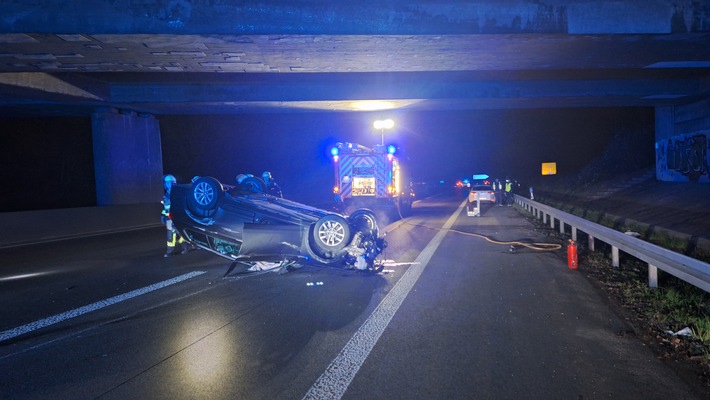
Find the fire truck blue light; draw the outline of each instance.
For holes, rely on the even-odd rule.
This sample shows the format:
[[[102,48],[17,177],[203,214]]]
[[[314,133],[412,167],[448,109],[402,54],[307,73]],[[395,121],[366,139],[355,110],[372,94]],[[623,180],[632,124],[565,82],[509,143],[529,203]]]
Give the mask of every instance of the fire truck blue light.
[[[389,154],[394,154],[396,151],[396,147],[393,145],[389,145],[387,148]]]
[[[338,156],[339,151],[337,147],[333,147],[332,149],[331,147],[331,155],[336,156]]]

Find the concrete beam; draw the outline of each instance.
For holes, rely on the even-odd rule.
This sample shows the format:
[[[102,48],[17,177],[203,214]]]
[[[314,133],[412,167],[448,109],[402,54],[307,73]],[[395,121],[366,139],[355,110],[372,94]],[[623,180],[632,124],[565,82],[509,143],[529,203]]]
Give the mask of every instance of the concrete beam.
[[[73,99],[80,100],[102,101],[108,99],[108,85],[79,75],[69,76],[57,76],[42,72],[7,72],[0,74],[0,93],[35,99],[54,100],[61,100],[65,101]]]
[[[398,34],[517,33],[592,34],[710,32],[710,14],[707,3],[690,0],[653,0],[631,1],[605,0],[519,0],[502,2],[498,0],[456,1],[399,0],[383,2],[323,1],[259,0],[235,2],[168,0],[134,2],[99,0],[88,2],[4,0],[0,17],[0,32],[9,33],[38,32],[61,32],[69,37],[74,33],[105,33],[114,34],[135,32],[185,34]]]
[[[227,79],[218,82],[192,83],[153,83],[149,82],[131,83],[115,83],[111,85],[111,101],[117,103],[159,103],[265,101],[344,101],[386,99],[508,99],[581,97],[635,99],[652,98],[656,101],[662,97],[677,99],[695,94],[702,84],[702,80],[694,78],[659,80],[645,79],[593,79],[555,80],[551,79],[527,80],[503,79],[477,80],[475,75],[461,75],[460,79],[441,76],[428,78],[427,74],[367,75],[349,74],[345,76],[332,75],[327,79],[312,80],[313,76],[288,75],[288,79],[259,76],[248,79],[236,77],[231,82]]]

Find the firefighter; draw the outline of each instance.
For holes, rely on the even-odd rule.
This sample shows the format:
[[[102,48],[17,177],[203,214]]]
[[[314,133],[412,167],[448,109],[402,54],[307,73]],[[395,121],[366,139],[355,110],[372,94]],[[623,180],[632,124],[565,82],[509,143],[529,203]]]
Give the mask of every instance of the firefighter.
[[[513,185],[510,179],[506,179],[505,188],[505,202],[507,206],[512,206],[513,198],[513,194],[512,189]]]
[[[161,202],[163,206],[161,221],[166,226],[167,234],[167,250],[163,257],[168,257],[179,254],[184,254],[196,248],[184,240],[178,232],[170,218],[170,193],[173,186],[177,184],[176,178],[173,175],[169,174],[164,176],[163,180],[164,186],[164,194]],[[176,248],[179,243],[181,250]]]
[[[500,180],[496,178],[494,181],[493,185],[493,189],[495,193],[496,205],[498,206],[502,206],[503,204],[503,188],[502,184]]]
[[[269,171],[264,171],[262,174],[262,179],[266,185],[266,192],[271,195],[278,197],[283,197],[282,192],[280,188],[276,183]]]

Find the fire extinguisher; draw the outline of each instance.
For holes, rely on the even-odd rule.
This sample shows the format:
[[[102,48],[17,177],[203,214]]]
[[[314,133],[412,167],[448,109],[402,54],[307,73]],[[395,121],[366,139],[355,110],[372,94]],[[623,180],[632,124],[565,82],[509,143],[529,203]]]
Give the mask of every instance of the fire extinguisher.
[[[577,247],[576,243],[572,240],[570,238],[567,248],[568,269],[574,269],[576,270],[578,266]]]

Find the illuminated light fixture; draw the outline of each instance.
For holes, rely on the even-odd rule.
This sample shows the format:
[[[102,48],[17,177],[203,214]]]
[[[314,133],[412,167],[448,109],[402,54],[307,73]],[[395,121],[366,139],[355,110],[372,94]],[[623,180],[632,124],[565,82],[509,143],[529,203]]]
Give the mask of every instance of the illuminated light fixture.
[[[387,148],[388,154],[394,154],[396,151],[396,147],[393,145],[389,145]]]
[[[339,192],[339,188],[338,186],[334,186],[333,191],[334,194],[338,194]]]
[[[375,120],[373,124],[374,128],[377,129],[391,129],[394,125],[394,121],[391,119],[386,119],[384,120]]]
[[[381,145],[384,145],[384,130],[386,129],[390,129],[394,127],[394,121],[391,119],[387,119],[383,120],[375,120],[373,124],[373,128],[380,130],[381,134]]]
[[[336,147],[332,147],[330,152],[331,152],[332,157],[333,156],[338,156],[339,152],[339,149]]]

